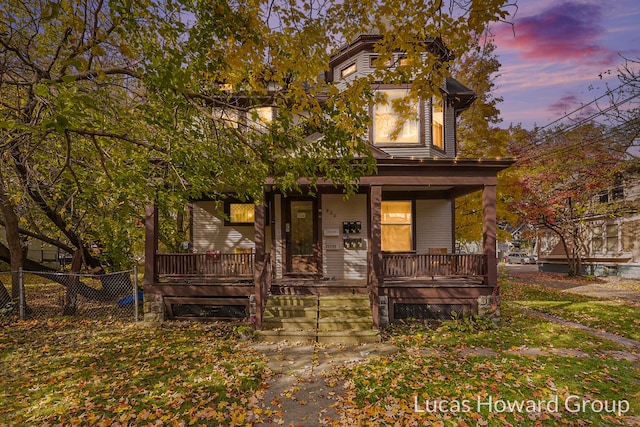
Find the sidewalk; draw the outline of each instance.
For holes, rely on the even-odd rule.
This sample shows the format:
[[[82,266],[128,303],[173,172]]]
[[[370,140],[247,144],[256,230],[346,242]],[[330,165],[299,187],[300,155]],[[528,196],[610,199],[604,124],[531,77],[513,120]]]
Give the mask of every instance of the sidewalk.
[[[357,346],[305,344],[281,342],[283,343],[251,343],[250,348],[264,354],[267,360],[267,365],[274,375],[270,379],[264,396],[253,412],[256,416],[256,426],[271,426],[275,425],[294,426],[307,426],[340,425],[338,416],[333,406],[344,391],[343,385],[339,383],[330,375],[332,371],[341,367],[361,363],[372,357],[387,356],[397,351],[396,347],[385,344],[365,344]]]

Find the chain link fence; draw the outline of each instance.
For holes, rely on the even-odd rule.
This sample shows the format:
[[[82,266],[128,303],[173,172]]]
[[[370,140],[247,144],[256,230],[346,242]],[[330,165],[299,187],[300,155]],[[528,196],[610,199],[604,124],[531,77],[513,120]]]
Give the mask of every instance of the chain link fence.
[[[45,319],[63,316],[72,316],[83,319],[133,321],[139,321],[143,295],[138,286],[138,275],[137,268],[130,270],[98,275],[49,272],[20,271],[16,272],[0,272],[0,284],[4,289],[0,289],[0,320],[21,319]],[[14,275],[18,285],[13,285]]]

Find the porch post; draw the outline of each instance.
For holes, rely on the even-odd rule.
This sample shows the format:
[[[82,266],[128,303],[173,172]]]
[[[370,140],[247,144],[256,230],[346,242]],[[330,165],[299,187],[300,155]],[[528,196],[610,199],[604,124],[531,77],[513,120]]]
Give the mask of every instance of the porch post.
[[[379,311],[379,294],[383,279],[383,265],[381,245],[381,215],[382,187],[378,185],[371,185],[369,192],[369,203],[370,221],[369,234],[368,257],[369,262],[368,271],[368,284],[372,309],[373,327],[378,330],[380,326]]]
[[[498,283],[498,274],[496,252],[496,185],[485,185],[483,189],[482,196],[483,224],[483,252],[487,258],[487,281],[489,286],[496,287]]]
[[[156,204],[145,206],[145,257],[143,282],[146,291],[148,286],[153,286],[156,278],[156,262],[155,257],[158,247],[158,214]]]
[[[268,278],[264,275],[268,269],[265,263],[265,237],[266,215],[266,206],[262,204],[255,206],[254,224],[255,234],[255,249],[254,272],[255,311],[255,324],[257,331],[262,329],[263,306],[266,303],[267,289],[264,288],[268,285]]]
[[[157,272],[156,255],[158,247],[158,207],[154,204],[145,207],[145,258],[143,284],[144,284],[144,321],[151,323],[161,323],[164,319],[164,304],[163,295],[154,291],[154,284],[157,278]]]

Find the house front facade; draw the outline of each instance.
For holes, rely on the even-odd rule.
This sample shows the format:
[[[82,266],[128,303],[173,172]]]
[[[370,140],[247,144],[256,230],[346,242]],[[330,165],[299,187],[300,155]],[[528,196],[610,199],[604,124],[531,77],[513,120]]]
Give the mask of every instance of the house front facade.
[[[403,319],[446,319],[454,313],[495,313],[498,301],[496,250],[496,195],[497,173],[512,164],[511,160],[489,159],[460,159],[456,157],[456,117],[476,99],[474,93],[453,78],[448,78],[441,87],[441,98],[421,99],[412,106],[408,118],[401,124],[392,106],[393,100],[406,96],[409,84],[379,84],[376,89],[388,102],[370,106],[371,123],[369,139],[377,170],[375,174],[361,177],[358,191],[346,198],[341,188],[320,178],[310,193],[306,182],[300,181],[302,191],[298,194],[283,194],[265,181],[263,206],[235,199],[232,193],[221,199],[194,200],[191,204],[191,231],[190,254],[164,254],[158,252],[157,212],[152,205],[147,208],[147,232],[145,276],[145,299],[150,316],[177,317],[189,305],[236,308],[254,319],[258,329],[262,329],[264,312],[269,299],[277,295],[351,295],[369,298],[372,328]],[[483,241],[482,254],[455,254],[455,198],[477,191],[483,192]],[[339,87],[364,74],[372,72],[377,56],[373,48],[379,36],[365,34],[346,47],[331,61],[327,78]],[[396,63],[402,63],[402,53],[397,53]]]
[[[629,168],[619,175],[609,186],[592,196],[593,213],[586,218],[580,220],[580,230],[584,241],[582,255],[582,274],[597,276],[617,276],[629,278],[640,278],[640,173],[636,167]],[[541,231],[539,235],[539,263],[541,271],[556,272],[567,272],[567,265],[565,251],[558,238],[552,234]]]

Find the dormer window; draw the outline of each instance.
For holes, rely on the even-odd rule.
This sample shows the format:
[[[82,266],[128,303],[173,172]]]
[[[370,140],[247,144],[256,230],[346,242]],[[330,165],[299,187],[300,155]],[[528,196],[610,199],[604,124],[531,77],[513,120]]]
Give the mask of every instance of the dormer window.
[[[442,99],[432,98],[432,145],[438,148],[444,150],[444,113],[443,108]]]
[[[352,64],[342,69],[340,73],[342,79],[350,75],[355,73],[357,70],[357,64],[355,63]]]
[[[407,106],[405,102],[412,102],[405,99],[408,94],[406,89],[389,89],[378,91],[383,96],[383,100],[373,107],[373,138],[374,144],[380,145],[389,144],[419,144],[420,140],[420,125],[418,102],[413,102]]]

